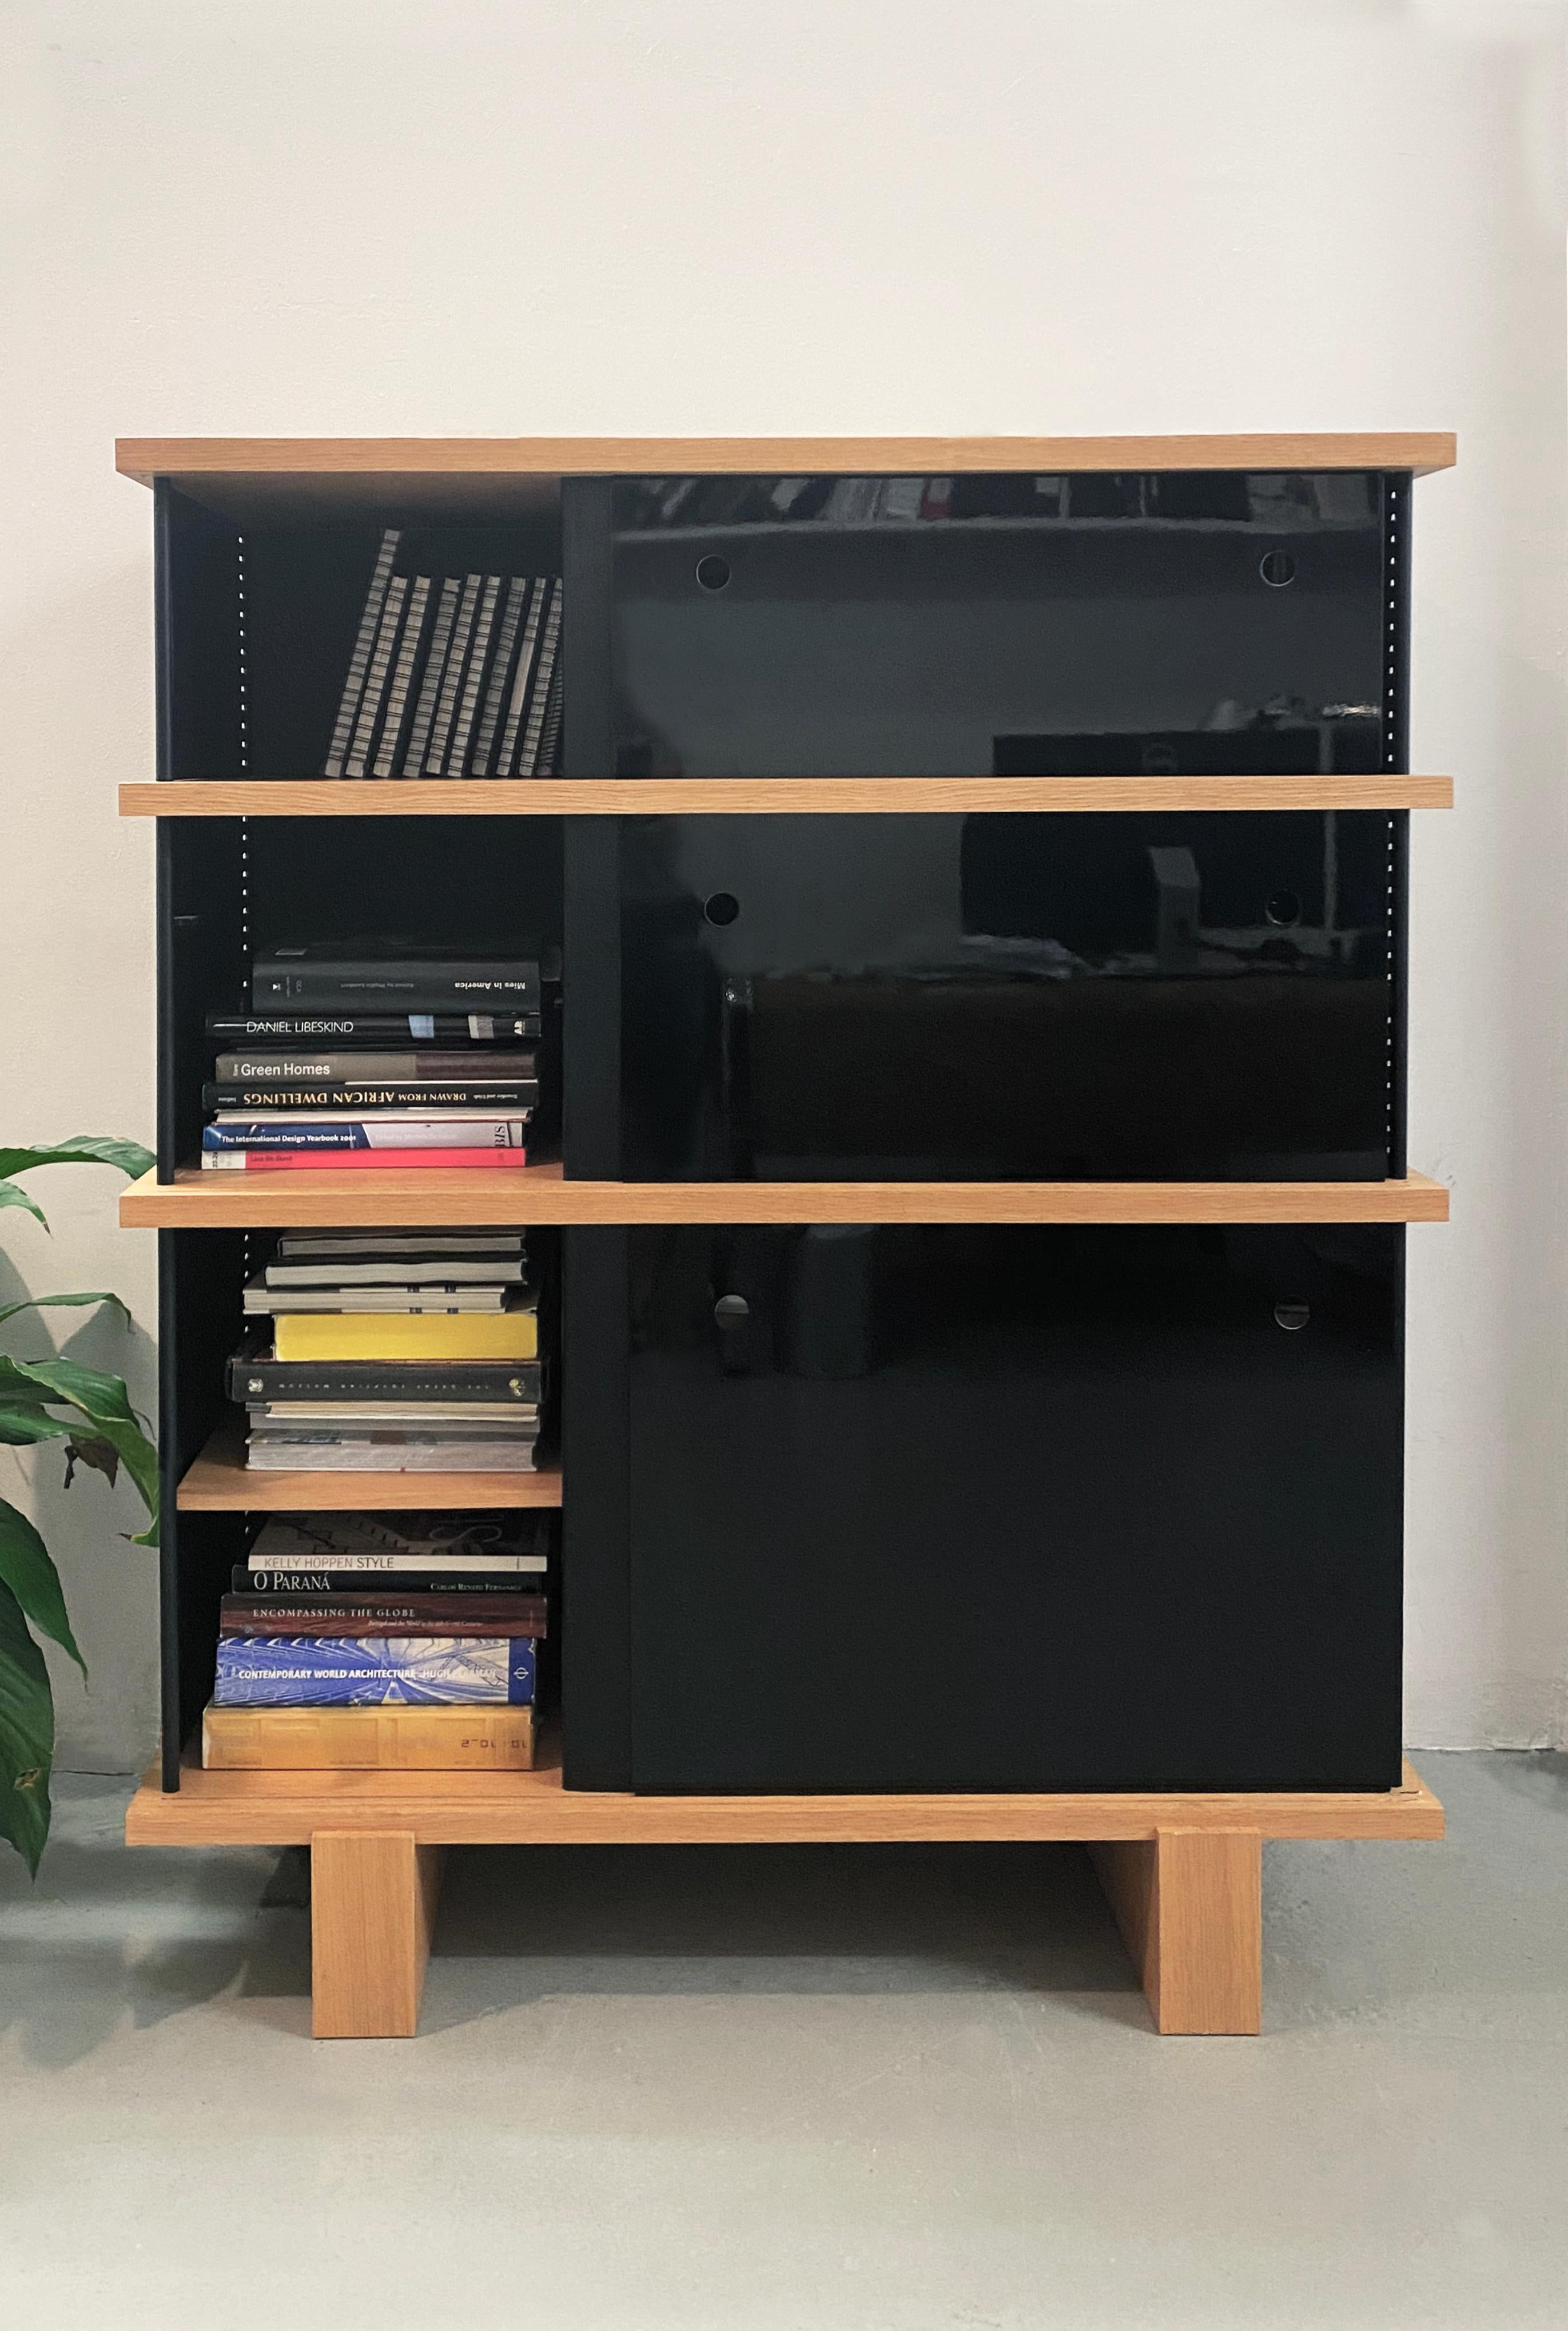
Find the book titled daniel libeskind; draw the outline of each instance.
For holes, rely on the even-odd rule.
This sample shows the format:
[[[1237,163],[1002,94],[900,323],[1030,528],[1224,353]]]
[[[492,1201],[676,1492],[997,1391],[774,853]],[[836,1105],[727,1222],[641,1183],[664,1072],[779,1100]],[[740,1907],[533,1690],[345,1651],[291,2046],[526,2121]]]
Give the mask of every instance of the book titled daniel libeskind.
[[[477,1637],[222,1639],[218,1645],[214,1703],[225,1707],[402,1705],[531,1705],[535,1697],[535,1642],[527,1637]]]

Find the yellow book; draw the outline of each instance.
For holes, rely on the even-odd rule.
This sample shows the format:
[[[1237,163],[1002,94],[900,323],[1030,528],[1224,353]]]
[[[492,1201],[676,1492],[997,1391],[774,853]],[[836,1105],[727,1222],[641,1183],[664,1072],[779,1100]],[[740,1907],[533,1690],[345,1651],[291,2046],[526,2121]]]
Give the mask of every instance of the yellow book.
[[[371,1707],[354,1708],[224,1708],[209,1705],[203,1717],[203,1765],[207,1770],[529,1770],[535,1763],[535,1709],[527,1707]]]
[[[274,1356],[279,1361],[477,1360],[533,1360],[537,1355],[537,1320],[533,1310],[516,1309],[499,1313],[350,1314],[283,1312],[274,1320]]]

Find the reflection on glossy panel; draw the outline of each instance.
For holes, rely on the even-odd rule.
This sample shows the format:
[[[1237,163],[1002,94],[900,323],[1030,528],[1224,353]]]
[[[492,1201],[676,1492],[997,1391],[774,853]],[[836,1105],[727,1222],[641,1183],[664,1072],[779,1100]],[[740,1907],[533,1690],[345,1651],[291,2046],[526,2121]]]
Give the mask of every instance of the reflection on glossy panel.
[[[1394,1104],[1391,1076],[1392,821],[1378,812],[948,818],[694,818],[627,821],[622,842],[622,1158],[630,1178],[1381,1178],[1389,1169]]]
[[[1389,485],[1374,473],[841,478],[711,477],[622,480],[613,491],[613,766],[622,775],[1004,775],[1370,771],[1384,765],[1384,529]]]
[[[644,1789],[1390,1787],[1399,1778],[1402,1404],[1398,1341],[1403,1232],[1380,1229],[822,1228],[635,1231],[629,1241],[632,1777]]]

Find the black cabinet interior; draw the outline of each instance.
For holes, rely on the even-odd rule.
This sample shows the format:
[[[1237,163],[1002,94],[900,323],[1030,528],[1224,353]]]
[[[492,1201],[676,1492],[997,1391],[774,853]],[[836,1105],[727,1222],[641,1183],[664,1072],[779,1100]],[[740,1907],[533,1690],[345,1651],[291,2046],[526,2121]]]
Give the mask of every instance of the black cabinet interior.
[[[653,1790],[1385,1787],[1398,1781],[1401,1615],[1401,1231],[1372,1228],[821,1228],[634,1230],[627,1269],[632,1781]]]

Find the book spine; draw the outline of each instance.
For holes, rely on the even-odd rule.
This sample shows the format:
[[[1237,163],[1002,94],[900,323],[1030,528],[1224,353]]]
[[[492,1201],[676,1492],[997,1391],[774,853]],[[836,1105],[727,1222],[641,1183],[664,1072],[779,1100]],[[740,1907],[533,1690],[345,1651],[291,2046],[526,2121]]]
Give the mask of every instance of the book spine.
[[[299,1147],[266,1148],[253,1146],[233,1150],[202,1150],[202,1167],[210,1170],[261,1170],[349,1169],[463,1170],[487,1168],[521,1169],[528,1164],[526,1148],[447,1148],[356,1149],[351,1152]]]
[[[439,699],[461,587],[455,578],[445,578],[441,585],[434,625],[404,763],[404,775],[419,775]]]
[[[412,685],[428,610],[431,577],[415,576],[408,595],[406,617],[373,774],[378,779],[389,779],[396,774],[397,758],[412,700]]]
[[[385,1625],[408,1626],[428,1634],[444,1632],[444,1622],[498,1634],[525,1631],[542,1637],[547,1620],[547,1600],[543,1594],[516,1594],[499,1591],[485,1597],[481,1614],[461,1595],[440,1594],[398,1595],[380,1592],[347,1596],[313,1595],[265,1595],[233,1591],[221,1598],[220,1625],[266,1630],[281,1626],[298,1631],[381,1632]]]
[[[239,1354],[230,1356],[225,1384],[230,1400],[242,1403],[255,1400],[383,1398],[484,1400],[503,1415],[509,1404],[537,1404],[543,1393],[542,1369],[537,1363],[283,1363]]]
[[[255,1711],[209,1706],[203,1718],[203,1762],[206,1769],[252,1771],[304,1770],[526,1771],[535,1765],[536,1723],[533,1707],[317,1708],[271,1708]]]
[[[409,1113],[432,1108],[506,1112],[530,1118],[538,1098],[537,1082],[515,1080],[480,1085],[425,1083],[391,1084],[337,1084],[306,1087],[254,1087],[236,1083],[203,1085],[203,1108],[225,1112],[282,1111],[351,1111],[356,1108],[396,1108]]]
[[[387,961],[328,961],[290,956],[258,956],[252,972],[252,1004],[260,1012],[275,1004],[293,1004],[306,1007],[396,1010],[400,1013],[537,1013],[539,1006],[538,965],[456,960],[412,967]]]
[[[428,1640],[432,1638],[492,1640],[506,1638],[542,1639],[546,1631],[539,1622],[494,1619],[487,1609],[484,1617],[470,1618],[447,1615],[433,1621],[428,1614],[406,1619],[361,1613],[337,1621],[325,1614],[306,1611],[290,1619],[283,1614],[252,1620],[222,1615],[218,1632],[223,1639],[252,1641],[287,1640],[304,1637],[317,1640],[375,1638],[387,1641]]]
[[[505,706],[507,689],[528,588],[524,577],[509,577],[486,700],[474,748],[472,774],[480,778],[489,776],[492,751]]]
[[[203,1151],[294,1148],[360,1151],[418,1148],[466,1150],[487,1146],[495,1150],[521,1149],[526,1142],[528,1120],[521,1115],[495,1115],[432,1118],[404,1115],[322,1122],[303,1118],[250,1119],[204,1127]]]
[[[444,773],[444,757],[465,667],[481,581],[480,575],[470,574],[464,581],[424,767],[425,775],[439,776]]]
[[[486,1046],[537,1042],[541,1031],[537,1013],[457,1013],[450,1010],[432,1013],[413,1012],[288,1015],[208,1015],[205,1031],[216,1045],[254,1046],[273,1043],[310,1047],[396,1040],[400,1053],[412,1046],[436,1045],[468,1051],[474,1068],[487,1066]]]
[[[236,1593],[293,1595],[309,1594],[332,1596],[366,1591],[366,1575],[364,1570],[332,1567],[279,1569],[270,1565],[237,1565],[231,1571],[231,1585]],[[467,1598],[505,1593],[516,1579],[540,1577],[544,1565],[533,1564],[527,1571],[514,1570],[508,1573],[433,1572],[427,1566],[399,1570],[382,1564],[374,1574],[384,1589],[404,1594],[429,1593]],[[339,1565],[345,1557],[333,1557]]]
[[[530,600],[512,682],[510,696],[493,772],[497,777],[511,776],[538,640],[548,586],[547,578],[537,578],[532,582]]]
[[[345,767],[345,777],[356,781],[364,779],[387,686],[394,652],[408,585],[406,577],[395,576],[389,582],[368,673]]]
[[[557,580],[551,587],[550,601],[539,650],[538,668],[530,695],[525,735],[518,757],[518,774],[524,778],[538,775],[538,755],[561,629],[562,587]]]
[[[551,678],[535,775],[541,776],[557,775],[563,706],[562,671],[558,659]]]
[[[485,578],[475,625],[468,671],[462,688],[447,756],[446,774],[453,777],[462,777],[489,660],[490,642],[501,578],[494,576]]]
[[[401,529],[384,530],[369,585],[323,773],[328,777],[340,779],[370,662],[385,594],[401,535]]]
[[[537,1080],[537,1054],[533,1051],[496,1051],[478,1059],[471,1053],[429,1050],[358,1052],[303,1048],[290,1052],[221,1052],[214,1062],[214,1079],[216,1082],[306,1086],[336,1082],[360,1086],[391,1080],[428,1082],[452,1080],[493,1083]]]

